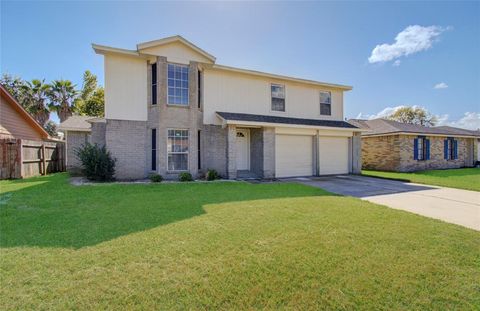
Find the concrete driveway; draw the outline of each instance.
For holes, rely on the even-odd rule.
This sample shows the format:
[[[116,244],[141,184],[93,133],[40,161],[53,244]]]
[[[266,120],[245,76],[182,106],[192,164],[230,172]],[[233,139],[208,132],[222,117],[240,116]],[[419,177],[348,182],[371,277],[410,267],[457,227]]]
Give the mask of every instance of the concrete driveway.
[[[328,191],[339,194],[357,197],[371,202],[433,218],[456,224],[476,230],[480,231],[480,192],[434,186],[418,184],[352,175],[340,175],[338,176],[302,178],[292,178],[291,181],[299,182],[305,184],[322,188]]]

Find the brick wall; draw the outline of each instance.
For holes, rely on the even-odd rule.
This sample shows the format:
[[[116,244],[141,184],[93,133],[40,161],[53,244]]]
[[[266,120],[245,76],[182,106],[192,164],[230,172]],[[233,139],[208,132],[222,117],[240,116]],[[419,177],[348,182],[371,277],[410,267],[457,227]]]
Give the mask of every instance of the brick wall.
[[[90,132],[80,131],[66,131],[66,162],[67,170],[73,172],[80,171],[82,166],[80,160],[77,159],[76,154],[76,149],[81,148],[85,143],[90,142]]]
[[[399,135],[392,135],[390,136],[366,137],[362,137],[361,149],[362,163],[362,169],[370,169],[388,171],[397,171],[400,166]]]
[[[430,160],[418,161],[413,159],[413,141],[418,136],[408,135],[402,135],[399,137],[400,157],[400,164],[399,171],[403,171],[407,172],[410,171],[434,169],[443,169],[452,168],[469,167],[473,165],[472,159],[473,157],[473,139],[467,138],[455,138],[458,142],[458,159],[454,160],[444,160],[444,141],[447,137],[438,137],[426,136],[430,141]]]
[[[105,122],[94,122],[92,123],[91,132],[91,142],[92,144],[96,144],[100,146],[104,146],[105,144],[106,124]]]
[[[469,167],[473,165],[474,149],[474,140],[471,138],[455,138],[458,142],[458,159],[454,160],[444,160],[444,141],[447,137],[427,136],[430,141],[430,159],[423,161],[414,160],[413,153],[413,142],[417,135],[390,135],[392,136],[366,137],[362,137],[362,153],[363,169],[370,169],[392,171],[398,171],[407,172],[420,170],[458,168],[463,167]]]
[[[250,170],[259,177],[263,176],[263,151],[264,153],[263,144],[263,128],[251,128],[250,131]]]
[[[214,169],[223,177],[227,177],[227,130],[221,126],[209,125],[203,125],[201,132],[201,153],[202,171],[206,171],[208,169]]]
[[[146,121],[114,120],[108,119],[106,125],[106,146],[116,160],[116,172],[115,177],[120,180],[129,179],[140,179],[145,178],[147,174],[146,165],[146,150],[147,146],[146,139]]]

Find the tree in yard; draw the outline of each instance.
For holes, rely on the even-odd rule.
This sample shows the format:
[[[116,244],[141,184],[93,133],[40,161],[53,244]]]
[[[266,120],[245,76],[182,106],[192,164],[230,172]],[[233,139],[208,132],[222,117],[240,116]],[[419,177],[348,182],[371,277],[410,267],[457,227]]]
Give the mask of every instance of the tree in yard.
[[[24,89],[25,82],[19,77],[15,77],[9,74],[3,74],[0,80],[0,84],[2,84],[7,90],[20,104],[26,108],[23,103]]]
[[[50,89],[50,85],[46,84],[44,80],[34,79],[31,82],[27,81],[22,85],[23,99],[23,104],[26,109],[36,120],[39,123],[43,126],[45,126],[50,116],[50,112],[47,106],[47,102],[48,96]]]
[[[396,110],[386,118],[388,119],[404,123],[420,125],[425,126],[434,126],[437,122],[436,117],[430,114],[426,109],[419,107],[402,107]]]
[[[48,120],[43,127],[48,132],[50,136],[54,137],[58,135],[57,130],[57,124],[54,122],[50,120]]]
[[[84,74],[83,79],[83,83],[82,88],[78,97],[74,102],[75,112],[81,115],[104,117],[104,88],[97,86],[97,77],[87,70]]]
[[[75,85],[71,81],[67,80],[56,80],[52,82],[50,91],[49,92],[49,97],[50,101],[49,105],[50,111],[53,111],[57,113],[60,120],[60,122],[64,122],[68,117],[72,116],[74,108],[73,103],[79,91],[75,90]]]

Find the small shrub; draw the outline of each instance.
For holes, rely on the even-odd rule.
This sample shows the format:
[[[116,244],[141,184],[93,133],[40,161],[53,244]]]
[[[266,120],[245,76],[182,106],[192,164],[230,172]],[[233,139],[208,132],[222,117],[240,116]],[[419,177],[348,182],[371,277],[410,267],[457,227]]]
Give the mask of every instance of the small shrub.
[[[220,178],[220,177],[217,171],[213,169],[209,169],[207,172],[206,176],[206,180],[211,181],[215,180]]]
[[[155,183],[162,182],[163,180],[163,179],[162,175],[154,173],[153,173],[149,175],[149,179],[153,182]]]
[[[105,146],[100,147],[96,144],[87,143],[81,147],[75,150],[76,157],[81,161],[83,168],[83,173],[89,180],[100,181],[109,181],[114,179],[115,167],[115,159],[112,158],[109,151],[107,150]]]
[[[192,175],[188,172],[181,172],[179,176],[179,180],[182,182],[193,181]]]

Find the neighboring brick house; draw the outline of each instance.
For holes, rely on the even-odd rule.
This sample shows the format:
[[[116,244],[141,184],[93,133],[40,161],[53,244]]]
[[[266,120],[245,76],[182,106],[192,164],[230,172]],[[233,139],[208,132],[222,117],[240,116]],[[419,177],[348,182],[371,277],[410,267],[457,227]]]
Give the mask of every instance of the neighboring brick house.
[[[473,167],[478,158],[478,140],[480,133],[463,129],[445,126],[437,127],[426,127],[418,125],[407,124],[385,119],[376,119],[372,120],[348,120],[351,123],[368,131],[362,132],[362,161],[364,169],[406,172],[433,169],[442,169],[466,167]]]
[[[105,126],[105,120],[102,118],[98,118],[90,116],[77,116],[75,115],[70,117],[59,125],[58,130],[59,132],[63,132],[66,143],[66,166],[69,171],[77,171],[81,169],[81,164],[76,155],[76,150],[84,145],[88,142],[92,143],[96,143],[101,146],[105,145],[105,136],[104,132]],[[93,127],[95,130],[91,131]]]
[[[180,172],[189,171],[195,178],[209,169],[215,169],[224,177],[232,179],[245,176],[265,178],[355,173],[360,173],[360,129],[344,121],[343,93],[352,87],[302,79],[225,66],[216,64],[213,56],[178,35],[154,41],[138,44],[134,51],[97,45],[93,45],[94,52],[104,55],[105,69],[105,127],[98,130],[98,137],[103,135],[106,146],[117,161],[116,174],[117,179],[132,179],[143,178],[155,171],[168,179],[177,178]],[[92,137],[97,130],[91,129]]]

